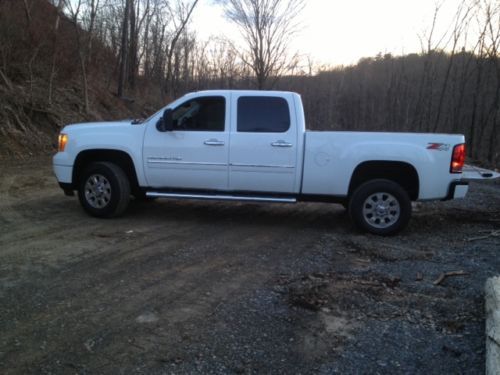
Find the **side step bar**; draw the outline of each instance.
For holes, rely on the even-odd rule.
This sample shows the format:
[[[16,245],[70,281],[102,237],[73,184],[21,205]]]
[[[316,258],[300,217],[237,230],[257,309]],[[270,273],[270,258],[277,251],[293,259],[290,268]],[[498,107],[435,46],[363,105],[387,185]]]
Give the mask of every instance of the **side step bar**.
[[[146,194],[147,197],[172,198],[183,199],[190,199],[213,200],[242,201],[259,202],[291,203],[296,203],[298,199],[294,198],[269,197],[263,196],[261,197],[257,196],[253,196],[223,195],[216,194],[212,195],[206,194],[198,194],[176,193],[157,192],[153,191],[148,191]]]

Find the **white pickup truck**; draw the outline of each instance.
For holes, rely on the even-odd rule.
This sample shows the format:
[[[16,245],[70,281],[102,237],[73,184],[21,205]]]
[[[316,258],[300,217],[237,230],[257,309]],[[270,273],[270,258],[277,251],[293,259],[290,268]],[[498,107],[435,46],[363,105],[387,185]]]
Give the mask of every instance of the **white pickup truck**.
[[[306,131],[301,97],[296,93],[267,91],[223,91],[195,92],[185,95],[144,121],[130,121],[77,124],[64,127],[59,137],[59,150],[53,159],[54,170],[60,185],[68,196],[76,190],[82,206],[91,215],[103,218],[123,214],[132,195],[138,198],[158,197],[292,203],[299,201],[338,202],[346,207],[354,223],[362,230],[381,235],[394,234],[406,226],[411,216],[411,201],[464,198],[469,185],[461,178],[465,157],[464,135],[323,131]]]

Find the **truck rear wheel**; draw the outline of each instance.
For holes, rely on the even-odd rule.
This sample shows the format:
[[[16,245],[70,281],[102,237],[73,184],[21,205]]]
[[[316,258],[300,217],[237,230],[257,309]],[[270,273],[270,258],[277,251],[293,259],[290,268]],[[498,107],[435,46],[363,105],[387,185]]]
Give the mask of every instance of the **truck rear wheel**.
[[[377,179],[366,182],[358,187],[351,196],[349,204],[349,213],[355,225],[362,230],[379,235],[393,235],[405,228],[407,225],[411,216],[411,201],[406,191],[399,185],[393,181],[382,179]]]
[[[79,180],[78,196],[81,204],[85,211],[91,215],[97,217],[111,217],[118,216],[124,212],[128,205],[130,198],[130,184],[126,175],[120,167],[110,162],[97,162],[89,165],[84,171]]]

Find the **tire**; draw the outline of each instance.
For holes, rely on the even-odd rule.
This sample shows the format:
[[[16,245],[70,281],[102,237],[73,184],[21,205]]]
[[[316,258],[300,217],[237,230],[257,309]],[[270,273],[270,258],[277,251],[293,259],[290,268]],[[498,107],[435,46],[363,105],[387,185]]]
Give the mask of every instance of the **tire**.
[[[358,187],[351,196],[349,203],[349,215],[356,226],[360,229],[376,235],[394,235],[406,227],[411,217],[411,201],[406,191],[398,184],[392,181],[383,179],[377,179],[366,182]]]
[[[115,164],[108,162],[97,162],[89,165],[84,171],[79,180],[78,196],[81,204],[85,211],[92,216],[104,218],[115,217],[121,215],[127,207],[130,199],[130,184],[126,175],[120,167]]]

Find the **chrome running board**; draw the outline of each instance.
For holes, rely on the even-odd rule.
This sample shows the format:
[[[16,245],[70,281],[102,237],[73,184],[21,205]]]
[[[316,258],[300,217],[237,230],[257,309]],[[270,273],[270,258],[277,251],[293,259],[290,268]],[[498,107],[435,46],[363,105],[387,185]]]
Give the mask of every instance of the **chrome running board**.
[[[226,195],[212,194],[214,195],[204,194],[172,193],[149,191],[146,194],[147,197],[170,198],[185,199],[217,200],[238,201],[263,202],[288,203],[296,203],[298,199],[294,198],[266,197],[250,196]]]

